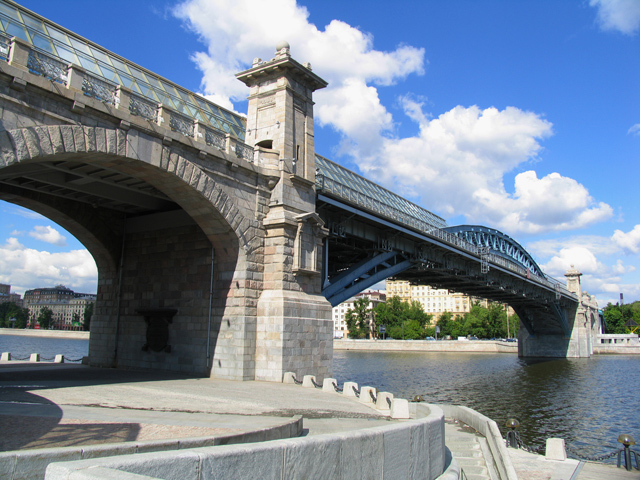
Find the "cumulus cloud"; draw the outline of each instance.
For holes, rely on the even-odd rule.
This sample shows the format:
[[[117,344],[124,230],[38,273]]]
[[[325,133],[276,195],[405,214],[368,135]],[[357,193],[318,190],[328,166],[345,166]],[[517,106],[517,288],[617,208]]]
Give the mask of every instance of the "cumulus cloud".
[[[378,156],[361,155],[358,165],[369,177],[440,212],[450,215],[464,214],[471,222],[486,222],[509,233],[535,233],[576,229],[608,218],[614,213],[608,204],[594,202],[587,189],[573,179],[553,173],[539,179],[535,171],[526,171],[516,176],[512,194],[507,191],[503,181],[505,174],[526,163],[536,159],[542,147],[539,142],[552,134],[552,124],[539,115],[512,107],[502,109],[458,106],[434,119],[423,112],[419,101],[407,97],[401,101],[408,116],[420,125],[420,134],[415,137],[398,139],[382,137],[382,150]]]
[[[12,285],[12,291],[23,294],[26,289],[51,286],[62,284],[77,291],[85,293],[92,293],[96,291],[97,285],[97,268],[94,259],[87,250],[73,250],[68,252],[54,253],[27,248],[14,237],[9,237],[4,244],[0,246],[0,282]]]
[[[617,245],[627,253],[640,253],[640,225],[636,225],[632,230],[627,233],[616,229],[612,237],[613,242]]]
[[[174,13],[194,31],[208,47],[206,52],[198,52],[191,56],[204,75],[202,83],[204,94],[221,105],[232,109],[234,101],[244,100],[248,93],[246,87],[236,80],[234,74],[249,67],[255,55],[267,61],[274,56],[276,44],[283,40],[290,42],[293,57],[301,61],[308,62],[330,83],[328,89],[318,95],[317,120],[322,124],[331,124],[341,131],[353,120],[353,112],[367,111],[367,115],[360,116],[354,124],[363,127],[362,119],[377,132],[387,127],[391,120],[377,98],[377,92],[368,85],[388,86],[411,74],[422,74],[424,70],[424,49],[401,44],[393,51],[385,52],[373,49],[373,36],[338,20],[333,20],[321,30],[309,21],[307,8],[296,5],[295,0],[275,0],[268,2],[252,0],[188,0],[176,6]]]
[[[489,224],[512,234],[568,230],[583,227],[610,217],[613,213],[609,205],[595,201],[584,186],[555,172],[539,178],[533,170],[517,175],[514,185],[504,185],[504,176],[536,161],[542,149],[541,142],[553,133],[552,124],[541,115],[510,106],[503,109],[458,106],[436,117],[424,111],[423,98],[410,94],[401,96],[398,102],[409,119],[420,127],[417,135],[403,139],[395,135],[396,121],[380,99],[380,90],[413,74],[423,75],[426,62],[424,49],[402,44],[391,51],[375,50],[373,36],[336,19],[321,29],[309,22],[309,11],[292,0],[275,0],[271,3],[252,0],[186,0],[175,8],[174,13],[198,34],[207,48],[193,55],[193,59],[204,74],[202,85],[205,94],[222,105],[232,108],[234,101],[245,100],[247,89],[234,78],[235,73],[249,67],[254,55],[268,60],[274,55],[275,45],[283,39],[290,43],[292,54],[297,60],[311,62],[315,71],[329,82],[329,87],[314,94],[316,123],[338,131],[343,137],[336,154],[348,156],[364,175],[444,216],[466,215],[468,222]]]
[[[603,30],[616,30],[628,35],[634,35],[640,28],[640,3],[636,0],[590,0],[589,4],[597,9],[597,16],[599,24]]]
[[[67,244],[66,238],[57,231],[57,230],[50,226],[35,226],[32,231],[28,232],[30,236],[36,239],[53,245],[60,246],[66,246]]]

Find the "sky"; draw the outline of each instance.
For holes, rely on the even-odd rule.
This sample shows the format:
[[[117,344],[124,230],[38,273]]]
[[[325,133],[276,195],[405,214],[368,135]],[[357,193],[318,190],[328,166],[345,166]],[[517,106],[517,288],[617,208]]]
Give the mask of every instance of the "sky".
[[[329,82],[328,88],[315,92],[316,152],[353,170],[445,218],[449,225],[477,224],[499,229],[523,245],[547,274],[560,280],[572,264],[582,272],[582,289],[595,296],[602,307],[624,295],[625,304],[640,299],[640,209],[638,205],[640,167],[640,0],[437,0],[382,2],[375,0],[234,0],[136,1],[86,2],[78,0],[21,0],[20,4],[104,47],[232,110],[246,114],[248,90],[233,74],[251,67],[253,58],[272,59],[278,42],[288,40],[293,58],[310,63],[315,73]],[[47,219],[15,205],[0,202],[0,283],[11,283],[13,292],[60,284],[81,292],[95,292],[97,272],[90,254],[64,229]]]

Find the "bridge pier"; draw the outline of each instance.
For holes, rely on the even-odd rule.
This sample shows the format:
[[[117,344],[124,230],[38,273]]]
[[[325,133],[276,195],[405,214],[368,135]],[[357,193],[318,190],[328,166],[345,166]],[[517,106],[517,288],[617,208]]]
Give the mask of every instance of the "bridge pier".
[[[554,335],[531,333],[523,321],[519,330],[518,349],[518,356],[523,357],[549,357],[572,358],[589,358],[593,353],[593,336],[594,326],[597,319],[597,303],[588,293],[582,292],[580,279],[581,273],[572,267],[565,275],[567,279],[567,289],[577,295],[580,300],[579,304],[573,308],[567,309],[561,312],[567,320],[567,333]]]

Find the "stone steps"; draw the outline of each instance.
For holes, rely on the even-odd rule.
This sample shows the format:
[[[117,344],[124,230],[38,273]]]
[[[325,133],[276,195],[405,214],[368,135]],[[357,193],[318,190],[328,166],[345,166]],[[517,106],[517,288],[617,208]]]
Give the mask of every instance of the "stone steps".
[[[492,480],[490,473],[484,458],[479,435],[473,432],[459,424],[447,422],[445,429],[445,442],[447,446],[468,480]]]

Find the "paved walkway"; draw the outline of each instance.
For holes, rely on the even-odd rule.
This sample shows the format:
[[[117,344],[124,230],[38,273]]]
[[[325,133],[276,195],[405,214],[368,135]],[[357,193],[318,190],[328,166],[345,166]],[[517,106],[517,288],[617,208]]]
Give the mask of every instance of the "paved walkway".
[[[369,406],[360,403],[352,398],[297,386],[263,382],[242,382],[197,378],[168,373],[89,368],[85,366],[41,363],[0,362],[0,431],[13,433],[0,436],[0,451],[91,444],[231,434],[282,424],[295,415],[303,415],[305,434],[312,435],[388,424],[392,421]],[[611,467],[595,465],[597,473],[587,464],[582,465],[578,477],[573,476],[579,465],[578,461],[550,462],[541,457],[516,450],[510,452],[520,480],[559,479],[639,479],[640,475]],[[485,480],[497,478],[492,466],[485,463],[486,440],[469,428],[454,422],[447,422],[445,429],[447,445],[464,470],[468,480]]]

